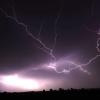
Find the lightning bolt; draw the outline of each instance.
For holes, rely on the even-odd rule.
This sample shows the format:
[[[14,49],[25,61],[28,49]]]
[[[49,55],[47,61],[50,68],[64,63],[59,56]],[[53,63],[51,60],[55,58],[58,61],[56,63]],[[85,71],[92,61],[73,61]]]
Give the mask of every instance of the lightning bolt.
[[[15,17],[9,16],[1,7],[0,10],[5,16],[5,17],[13,20],[18,24],[24,27],[25,30],[27,34],[28,35],[34,40],[36,40],[42,47],[40,49],[50,55],[52,59],[53,57],[54,61],[56,58],[53,53],[53,49],[52,49],[48,47],[47,47],[45,43],[42,42],[44,41],[41,41],[39,37],[34,36],[30,31],[28,27],[25,23],[21,22]],[[55,36],[55,41],[57,37],[58,36]],[[39,34],[40,36],[40,32],[41,32],[40,30]],[[41,28],[40,27],[40,29],[41,29]]]
[[[100,50],[99,45],[100,47],[99,41],[100,43],[100,38],[97,38],[96,45],[96,49],[98,54],[93,57],[92,58],[88,60],[88,62],[82,64],[78,64],[74,62],[70,61],[68,61],[67,59],[66,64],[68,66],[67,64],[69,64],[71,65],[69,66],[74,65],[74,68],[71,68],[71,67],[68,69],[63,69],[62,71],[58,71],[57,68],[57,67],[56,63],[51,63],[47,66],[50,68],[54,70],[58,73],[68,73],[74,70],[79,69],[83,72],[89,74],[90,76],[91,73],[82,67],[85,67],[92,63],[93,62],[99,57],[100,57]],[[100,35],[100,28],[97,34]]]
[[[16,18],[18,17],[13,17],[8,15],[1,7],[0,10],[3,14],[4,14],[6,18],[14,20],[17,24],[23,26],[28,36],[30,36],[32,39],[37,41],[41,46],[41,47],[40,49],[44,52],[48,54],[48,55],[54,60],[48,64],[50,65],[48,65],[43,69],[47,68],[45,69],[51,69],[55,71],[57,73],[69,73],[74,70],[78,69],[83,72],[89,74],[91,73],[89,72],[85,69],[83,68],[85,67],[92,63],[94,61],[99,57],[100,57],[100,54],[95,55],[95,56],[88,60],[88,62],[82,64],[78,64],[72,61],[66,60],[65,66],[68,67],[69,64],[69,68],[68,69],[64,68],[62,71],[58,71],[58,66],[57,68],[58,64],[58,62],[57,62],[55,54],[54,56],[54,51],[57,41],[57,36],[58,36],[56,28],[57,27],[57,23],[59,19],[61,14],[61,9],[57,16],[56,21],[55,19],[55,23],[54,28],[55,26],[54,30],[55,29],[54,35],[55,34],[54,38],[54,42],[52,48],[49,48],[40,38],[41,31],[43,27],[44,26],[40,26],[40,30],[38,36],[39,37],[34,36],[32,32],[31,33],[28,27],[28,25],[24,24],[26,23],[21,22]],[[96,49],[99,54],[100,52],[100,47],[99,49],[100,43],[99,45],[100,39],[100,38],[97,38],[96,45]],[[100,35],[100,29],[99,32],[96,34]],[[15,10],[13,10],[15,15],[16,15]],[[70,67],[73,65],[75,67]],[[37,68],[38,70],[41,68]]]

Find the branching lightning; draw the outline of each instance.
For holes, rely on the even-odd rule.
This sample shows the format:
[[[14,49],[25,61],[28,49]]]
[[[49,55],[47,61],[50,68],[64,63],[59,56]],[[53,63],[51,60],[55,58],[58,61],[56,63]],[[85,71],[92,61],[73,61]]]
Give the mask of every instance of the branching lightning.
[[[57,73],[68,73],[74,70],[78,69],[85,73],[89,74],[91,73],[86,70],[87,69],[82,68],[85,67],[92,63],[94,61],[99,57],[100,57],[100,50],[99,45],[100,47],[99,41],[100,43],[100,36],[98,39],[97,37],[96,45],[96,49],[98,53],[98,54],[93,57],[86,62],[87,63],[79,64],[75,63],[74,61],[66,60],[65,67],[67,68],[62,69],[64,70],[58,71],[58,63],[55,55],[54,54],[54,50],[56,45],[58,33],[57,35],[57,29],[56,31],[57,24],[61,14],[61,11],[59,12],[55,21],[54,26],[54,30],[55,28],[54,33],[54,42],[52,48],[49,48],[40,38],[40,34],[43,26],[44,25],[40,26],[40,30],[38,36],[38,37],[33,35],[32,31],[31,33],[28,27],[29,26],[24,23],[18,20],[17,17],[10,16],[1,8],[0,7],[0,11],[4,14],[6,18],[11,19],[17,23],[19,25],[23,26],[27,34],[28,35],[34,40],[36,40],[41,46],[41,48],[40,48],[43,52],[47,53],[50,57],[51,59],[52,57],[53,61],[49,63],[46,67],[47,69],[51,69],[55,71]],[[15,10],[13,10],[15,15],[16,15]],[[100,35],[100,32],[96,33],[99,35]],[[73,66],[75,67],[70,67]]]
[[[24,27],[24,28],[26,32],[30,37],[38,42],[42,47],[42,49],[41,50],[47,53],[52,57],[50,58],[56,59],[56,58],[53,53],[53,49],[50,48],[45,45],[45,43],[44,43],[40,40],[41,39],[33,35],[30,31],[28,27],[25,23],[21,22],[15,17],[9,16],[4,10],[0,8],[1,12],[5,15],[6,18],[9,18],[13,20],[18,24]],[[40,29],[41,29],[41,28],[40,27]],[[39,33],[40,35],[40,32]],[[57,37],[57,36],[56,35],[56,37]],[[56,41],[56,38],[55,39]]]

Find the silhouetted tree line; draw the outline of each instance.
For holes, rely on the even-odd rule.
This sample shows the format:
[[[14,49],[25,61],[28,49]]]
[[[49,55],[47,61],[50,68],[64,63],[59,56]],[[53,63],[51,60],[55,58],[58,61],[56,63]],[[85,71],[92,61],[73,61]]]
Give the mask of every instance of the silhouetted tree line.
[[[51,89],[48,91],[45,90],[41,91],[36,91],[22,92],[15,92],[11,93],[7,92],[1,92],[0,94],[0,98],[8,98],[6,99],[11,98],[16,99],[17,98],[21,98],[19,99],[23,98],[27,99],[26,98],[29,100],[32,98],[35,98],[33,99],[37,98],[44,99],[48,99],[52,98],[55,99],[53,98],[58,99],[56,98],[63,100],[61,99],[67,98],[65,99],[78,97],[82,99],[82,98],[86,98],[89,97],[90,98],[95,97],[95,99],[100,97],[100,89],[98,88],[94,89],[90,88],[92,89],[83,89],[85,88],[79,89],[73,89],[73,88],[65,90],[66,89],[59,88],[59,90],[55,90]]]

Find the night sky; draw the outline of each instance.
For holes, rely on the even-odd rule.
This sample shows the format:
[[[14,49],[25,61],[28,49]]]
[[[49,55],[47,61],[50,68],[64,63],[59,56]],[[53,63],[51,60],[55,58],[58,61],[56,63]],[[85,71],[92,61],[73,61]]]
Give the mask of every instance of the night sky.
[[[100,0],[0,0],[0,76],[1,80],[3,76],[15,75],[16,73],[20,78],[35,80],[39,85],[37,90],[48,89],[52,88],[53,89],[57,89],[62,88],[66,89],[71,88],[100,88],[100,54],[99,46],[100,40],[99,42],[100,36],[99,32],[100,24]],[[22,88],[6,85],[1,81],[0,82],[0,90],[7,91],[23,91]],[[79,66],[83,64],[85,66]],[[31,89],[34,90],[36,89]]]

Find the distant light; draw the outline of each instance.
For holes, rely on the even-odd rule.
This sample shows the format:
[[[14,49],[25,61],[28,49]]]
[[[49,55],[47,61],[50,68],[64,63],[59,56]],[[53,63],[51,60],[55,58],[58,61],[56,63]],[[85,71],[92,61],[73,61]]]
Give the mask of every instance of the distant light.
[[[11,86],[17,88],[28,90],[32,90],[40,88],[39,87],[39,85],[35,80],[31,79],[22,78],[17,75],[5,75],[7,76],[3,76],[1,82],[2,83],[7,86]]]

